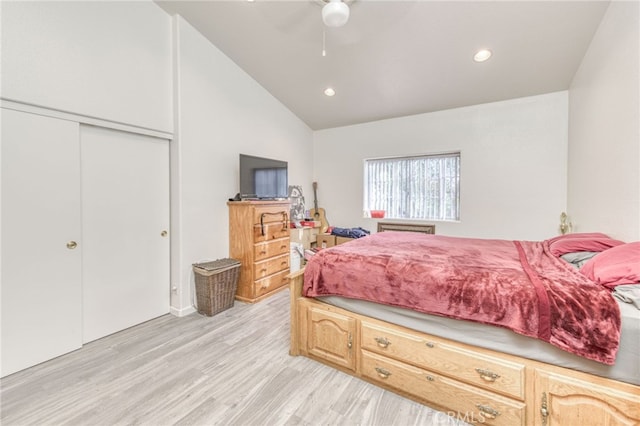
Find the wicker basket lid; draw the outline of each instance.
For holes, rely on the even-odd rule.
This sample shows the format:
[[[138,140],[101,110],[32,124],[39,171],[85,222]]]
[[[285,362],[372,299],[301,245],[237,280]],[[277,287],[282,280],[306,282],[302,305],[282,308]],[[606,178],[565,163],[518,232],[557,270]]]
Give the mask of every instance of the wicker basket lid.
[[[220,259],[213,261],[192,264],[194,268],[202,269],[209,272],[224,269],[226,269],[240,265],[240,261],[234,259],[228,258]]]

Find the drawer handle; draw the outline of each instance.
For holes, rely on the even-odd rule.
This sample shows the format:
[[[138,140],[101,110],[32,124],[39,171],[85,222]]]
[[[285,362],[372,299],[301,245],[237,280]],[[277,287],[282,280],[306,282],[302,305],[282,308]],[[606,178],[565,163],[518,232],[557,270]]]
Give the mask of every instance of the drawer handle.
[[[267,268],[263,268],[259,271],[264,272],[268,271],[267,270]]]
[[[499,379],[500,375],[489,370],[478,368],[474,370],[479,373],[480,377],[484,380],[488,382],[495,382],[498,377]]]
[[[280,249],[285,249],[288,247],[286,245],[282,245],[281,247],[280,245]]]
[[[353,339],[351,331],[348,335],[348,339],[347,346],[350,350],[351,349],[353,345]]]
[[[480,404],[476,405],[480,412],[481,412],[487,417],[491,419],[495,419],[496,417],[500,415],[500,412],[488,406]]]
[[[375,337],[374,339],[377,343],[378,346],[382,348],[387,348],[391,342],[387,339],[384,337]]]
[[[543,392],[542,395],[541,405],[540,412],[542,416],[542,426],[546,426],[547,425],[547,421],[549,414],[547,403],[547,399],[546,392]]]
[[[426,346],[430,348],[434,348],[435,346],[436,345],[432,342],[426,342]]]
[[[426,379],[429,381],[435,381],[435,378],[434,377],[430,375],[426,375]]]
[[[264,251],[260,251],[259,254],[263,255],[267,253],[266,250],[262,250]]]
[[[378,373],[379,377],[383,379],[387,379],[391,374],[392,373],[383,368],[377,367],[375,367],[376,372]]]
[[[283,266],[287,265],[287,262],[286,261],[282,261],[281,264]]]
[[[261,288],[263,289],[267,289],[269,287],[270,283],[266,282],[268,283],[265,283],[261,284]]]

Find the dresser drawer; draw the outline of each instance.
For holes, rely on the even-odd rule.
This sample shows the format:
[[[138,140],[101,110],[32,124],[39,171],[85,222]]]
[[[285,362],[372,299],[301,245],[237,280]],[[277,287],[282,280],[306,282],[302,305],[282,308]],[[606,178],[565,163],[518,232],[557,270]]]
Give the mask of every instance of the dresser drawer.
[[[259,280],[255,281],[254,293],[256,298],[287,285],[289,282],[288,276],[289,274],[289,268],[283,271]]]
[[[256,207],[254,210],[254,215],[253,224],[263,224],[276,222],[289,224],[289,205],[286,209],[281,205],[276,205],[274,206],[266,206]]]
[[[255,243],[259,242],[270,241],[275,239],[288,238],[289,236],[289,232],[288,223],[284,224],[280,222],[275,222],[263,225],[262,227],[259,223],[253,226],[253,240]]]
[[[289,268],[290,256],[288,252],[287,254],[279,256],[258,262],[254,263],[254,274],[253,276],[255,280],[260,279]]]
[[[362,355],[362,375],[367,378],[377,383],[406,392],[424,401],[449,410],[457,411],[459,419],[471,423],[512,426],[525,424],[525,404],[485,391],[470,386],[453,379],[363,350]]]
[[[285,238],[286,239],[275,240],[267,242],[255,244],[254,247],[254,260],[258,261],[282,254],[289,253],[290,247],[289,240]]]
[[[411,364],[437,372],[498,393],[524,400],[524,365],[496,359],[490,356],[470,352],[460,348],[451,346],[444,341],[434,337],[426,340],[410,333],[392,329],[369,322],[362,321],[361,344],[362,348]]]

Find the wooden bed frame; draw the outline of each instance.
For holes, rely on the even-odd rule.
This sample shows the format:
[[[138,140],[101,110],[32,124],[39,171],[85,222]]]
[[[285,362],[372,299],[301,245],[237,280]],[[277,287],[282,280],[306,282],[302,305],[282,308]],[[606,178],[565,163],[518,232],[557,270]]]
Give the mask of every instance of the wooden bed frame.
[[[617,381],[552,365],[456,342],[412,330],[345,310],[302,295],[304,268],[290,275],[291,331],[290,355],[294,356],[303,355],[384,388],[444,412],[468,423],[499,425],[640,425],[640,387]]]

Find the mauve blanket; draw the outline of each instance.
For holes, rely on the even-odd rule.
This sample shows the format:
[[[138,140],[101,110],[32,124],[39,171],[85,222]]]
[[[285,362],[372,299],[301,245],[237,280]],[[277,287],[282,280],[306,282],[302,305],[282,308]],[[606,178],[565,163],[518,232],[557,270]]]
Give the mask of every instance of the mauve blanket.
[[[547,242],[535,242],[461,238],[405,232],[382,232],[321,251],[311,258],[305,269],[303,295],[310,297],[336,295],[403,307],[426,313],[505,327],[520,334],[540,339],[571,353],[609,365],[614,364],[620,337],[620,309],[608,290],[585,277],[567,263],[551,254]]]

